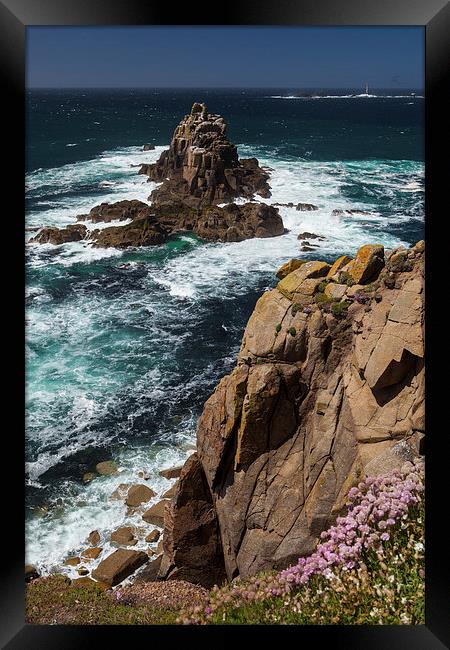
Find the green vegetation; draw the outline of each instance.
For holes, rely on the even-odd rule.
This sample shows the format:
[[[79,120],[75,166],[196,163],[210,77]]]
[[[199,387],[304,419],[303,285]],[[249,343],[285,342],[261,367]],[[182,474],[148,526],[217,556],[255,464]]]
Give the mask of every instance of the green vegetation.
[[[281,331],[282,327],[281,323],[278,323],[275,328],[275,331],[277,335],[280,331]]]
[[[68,579],[60,575],[54,575],[31,582],[27,587],[26,604],[26,621],[30,624],[112,625],[134,625],[175,624],[177,613],[175,610],[148,608],[141,606],[122,605],[115,601],[114,594],[104,591],[95,584],[81,587],[71,585]]]
[[[333,304],[331,308],[331,313],[332,311],[333,316],[338,317],[346,314],[349,307],[351,303],[347,301],[342,301],[344,302],[338,302]]]
[[[290,335],[294,337],[295,335],[296,337],[296,329],[294,327],[290,327],[287,331]]]
[[[350,274],[346,271],[340,271],[339,274],[339,283],[341,284],[345,284],[348,286],[352,286],[356,283],[355,282]]]
[[[324,306],[333,302],[333,299],[330,298],[323,293],[319,292],[320,293],[315,294],[314,299],[316,303],[320,306]]]
[[[294,303],[291,308],[291,312],[292,316],[295,316],[297,312],[303,310],[303,304],[301,303]]]
[[[317,286],[317,290],[319,293],[323,293],[324,292],[326,287],[331,281],[330,279],[326,279],[322,281],[321,281],[319,285]]]

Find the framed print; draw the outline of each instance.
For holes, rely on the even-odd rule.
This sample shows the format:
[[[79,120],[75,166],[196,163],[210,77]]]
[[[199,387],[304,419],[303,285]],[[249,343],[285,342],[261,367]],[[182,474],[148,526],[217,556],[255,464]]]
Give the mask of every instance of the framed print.
[[[448,86],[448,5],[439,0],[420,6],[398,0],[385,8],[366,3],[290,2],[228,5],[214,15],[208,7],[184,9],[175,17],[158,3],[2,1],[0,42],[7,131],[12,133],[5,189],[14,207],[4,214],[12,260],[4,264],[8,307],[20,320],[5,341],[17,343],[7,383],[15,416],[4,457],[12,471],[6,503],[7,576],[2,605],[2,641],[6,648],[76,648],[96,637],[129,635],[174,640],[232,634],[233,626],[269,627],[347,648],[443,648],[449,641],[442,502],[445,468],[442,383],[434,379],[443,344],[438,332],[444,300],[432,301],[445,275],[438,270],[444,179],[445,90]],[[425,447],[425,424],[434,431]]]

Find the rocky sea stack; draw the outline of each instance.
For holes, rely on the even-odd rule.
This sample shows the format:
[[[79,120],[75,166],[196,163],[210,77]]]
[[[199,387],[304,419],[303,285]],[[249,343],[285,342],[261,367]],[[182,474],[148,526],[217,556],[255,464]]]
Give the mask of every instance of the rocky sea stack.
[[[111,204],[105,203],[95,207],[87,214],[79,215],[76,221],[104,222],[118,222],[132,219],[129,223],[91,231],[81,224],[70,225],[63,229],[52,227],[43,228],[29,241],[40,243],[62,244],[73,241],[89,240],[96,247],[111,247],[122,248],[163,244],[172,233],[191,231],[207,241],[235,242],[254,237],[261,238],[283,235],[284,231],[283,223],[277,208],[254,200],[255,196],[270,197],[269,174],[260,167],[257,158],[239,160],[236,147],[225,137],[226,125],[222,116],[209,114],[204,104],[194,103],[190,115],[186,115],[175,130],[169,149],[163,152],[156,163],[142,165],[138,173],[148,175],[149,180],[162,184],[149,195],[151,205],[137,200],[126,200]],[[239,196],[252,201],[242,205],[230,203]]]
[[[166,507],[161,578],[188,580],[209,587],[222,580],[250,576],[262,570],[284,568],[313,551],[321,534],[343,509],[349,489],[365,476],[375,476],[403,467],[424,453],[424,242],[420,242],[410,249],[400,248],[387,254],[381,245],[363,245],[354,259],[344,256],[331,265],[319,260],[292,264],[275,289],[262,294],[247,325],[235,369],[223,378],[205,405],[197,429],[197,450],[184,465],[175,495]]]

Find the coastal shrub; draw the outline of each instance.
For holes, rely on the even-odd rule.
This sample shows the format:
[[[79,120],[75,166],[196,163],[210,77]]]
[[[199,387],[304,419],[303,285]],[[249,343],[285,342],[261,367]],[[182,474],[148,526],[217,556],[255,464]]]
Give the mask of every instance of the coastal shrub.
[[[342,301],[344,302],[338,302],[333,304],[331,308],[331,309],[333,316],[338,317],[346,314],[350,303],[346,301]]]
[[[332,280],[326,279],[322,281],[321,281],[317,287],[317,291],[320,293],[322,293],[324,292],[326,287],[330,282]]]
[[[294,303],[291,308],[291,315],[295,317],[296,313],[303,309],[304,312],[303,305],[300,303]]]
[[[293,327],[289,327],[287,331],[290,335],[294,337],[296,334],[296,329]]]
[[[424,624],[424,532],[423,467],[417,462],[400,471],[396,470],[390,474],[365,478],[349,491],[345,514],[338,517],[335,524],[321,534],[319,544],[310,556],[300,558],[296,564],[278,573],[268,572],[243,580],[236,579],[233,584],[213,589],[208,604],[183,613],[178,622],[193,624],[275,623],[316,624]]]
[[[352,276],[346,271],[340,271],[339,274],[339,283],[341,284],[345,284],[348,286],[352,286],[356,283],[355,282]]]
[[[281,323],[278,323],[275,328],[275,331],[277,335],[280,331],[281,331],[282,327]]]

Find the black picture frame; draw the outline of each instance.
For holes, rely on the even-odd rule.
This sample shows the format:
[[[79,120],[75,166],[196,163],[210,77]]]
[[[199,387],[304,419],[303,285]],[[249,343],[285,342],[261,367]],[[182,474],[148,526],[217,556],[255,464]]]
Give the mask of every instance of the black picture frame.
[[[446,385],[433,378],[442,361],[442,342],[448,340],[439,336],[442,317],[440,300],[433,302],[433,280],[439,260],[446,260],[445,240],[442,234],[448,166],[445,162],[445,135],[448,131],[446,96],[449,87],[450,33],[450,6],[443,0],[244,0],[221,3],[187,3],[179,7],[149,0],[0,0],[0,54],[4,116],[3,135],[12,135],[11,146],[2,148],[7,167],[3,187],[14,208],[3,215],[7,226],[7,247],[13,254],[4,272],[6,293],[3,319],[7,324],[6,351],[11,353],[11,363],[3,362],[7,389],[5,414],[13,415],[12,424],[3,428],[3,464],[12,470],[3,504],[4,537],[8,543],[3,555],[1,579],[0,639],[2,646],[12,650],[23,648],[68,649],[104,645],[107,635],[116,643],[191,643],[199,640],[229,643],[234,627],[153,627],[150,631],[145,627],[34,626],[24,623],[24,493],[23,404],[24,384],[23,321],[24,255],[23,251],[24,203],[25,44],[26,28],[35,25],[312,25],[423,25],[426,45],[426,213],[425,226],[427,245],[426,290],[427,364],[427,427],[430,439],[426,459],[426,626],[344,626],[276,627],[276,642],[283,642],[285,634],[294,634],[295,643],[329,644],[334,648],[431,650],[450,646],[449,575],[448,545],[444,528],[448,502],[445,489],[448,452],[448,423],[438,415],[445,410]],[[259,637],[262,629],[265,639],[267,626],[251,626],[251,638]]]

